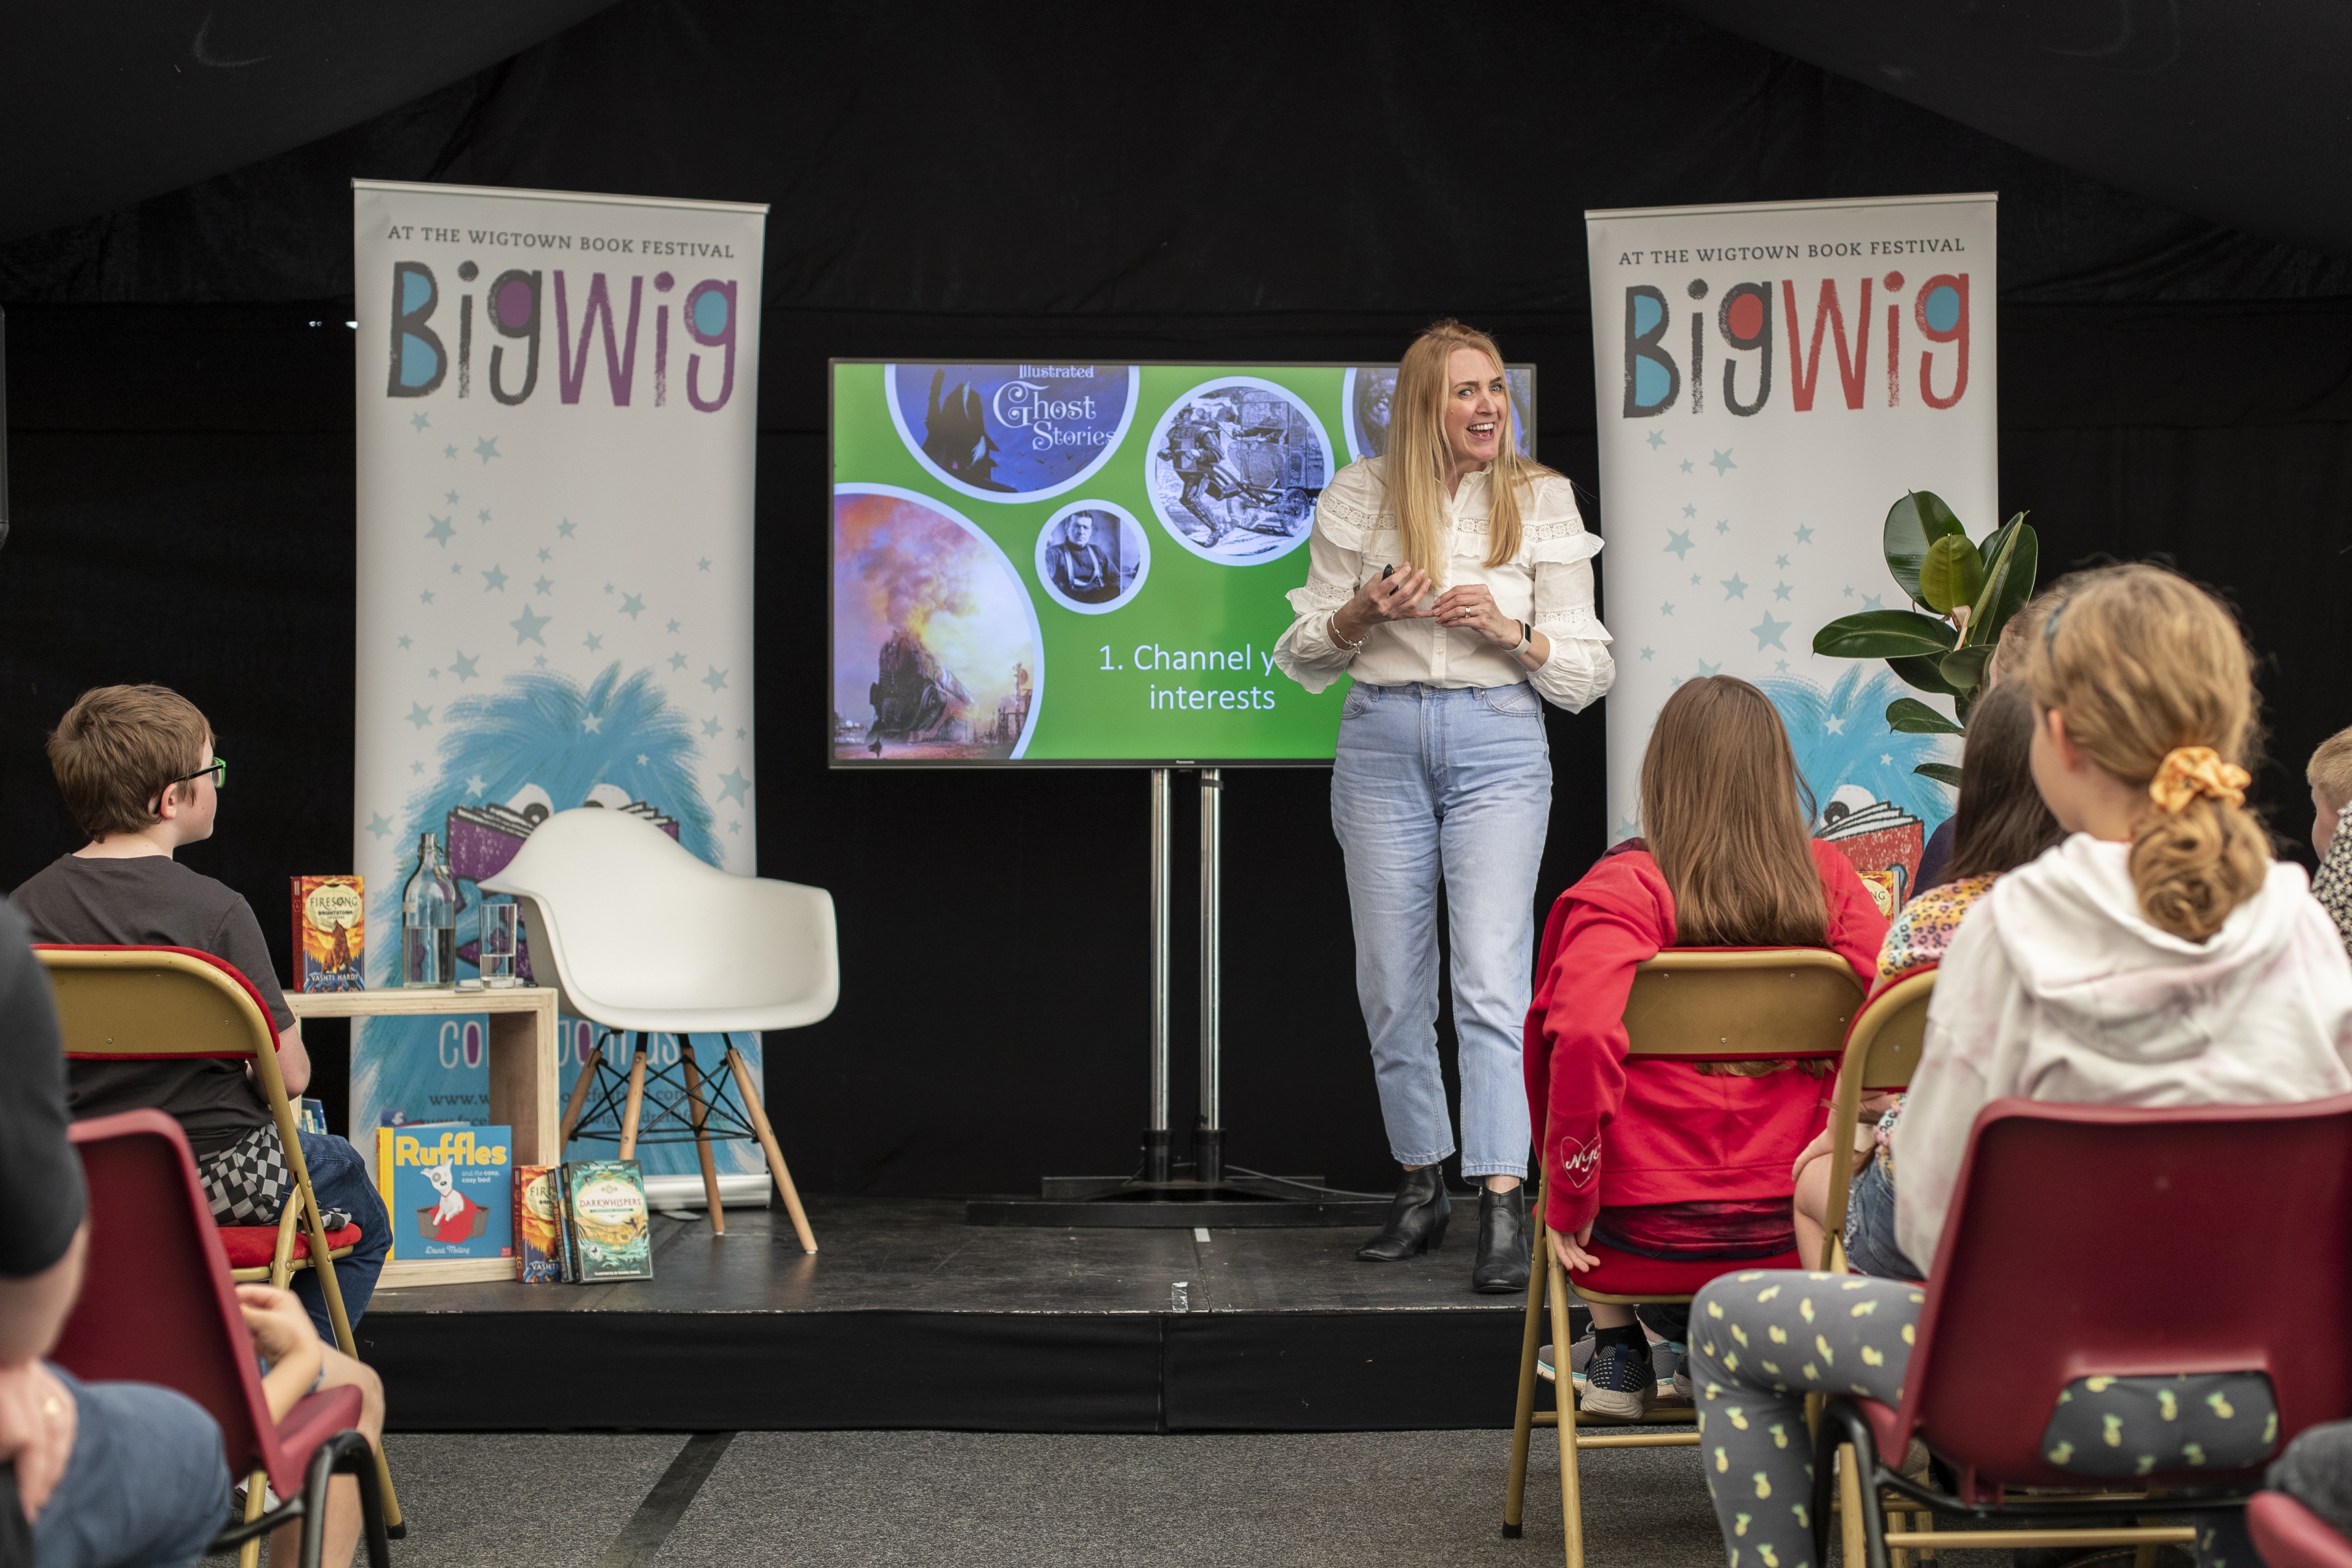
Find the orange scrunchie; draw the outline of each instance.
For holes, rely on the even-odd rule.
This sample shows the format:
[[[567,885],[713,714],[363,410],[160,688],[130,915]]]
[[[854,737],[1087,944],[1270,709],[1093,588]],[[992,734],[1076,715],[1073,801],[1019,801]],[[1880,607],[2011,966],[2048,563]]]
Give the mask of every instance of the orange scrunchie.
[[[2170,815],[2179,813],[2201,795],[2233,806],[2242,806],[2251,774],[2244,769],[2221,760],[2216,752],[2206,746],[2175,748],[2162,761],[2147,789],[2158,808]]]

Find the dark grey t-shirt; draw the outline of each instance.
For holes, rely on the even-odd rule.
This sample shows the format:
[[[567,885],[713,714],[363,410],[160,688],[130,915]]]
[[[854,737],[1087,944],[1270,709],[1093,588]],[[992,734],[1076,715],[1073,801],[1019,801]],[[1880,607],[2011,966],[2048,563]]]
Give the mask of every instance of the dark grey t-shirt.
[[[47,977],[29,950],[27,927],[15,910],[0,901],[0,1082],[9,1086],[0,1096],[0,1276],[22,1279],[42,1273],[62,1258],[85,1214],[83,1171],[67,1136],[66,1077]]]
[[[194,949],[219,956],[238,969],[257,992],[280,1033],[293,1025],[255,916],[245,899],[226,885],[159,855],[127,858],[82,858],[68,855],[21,884],[11,897],[38,942],[76,944],[169,945]],[[238,1059],[193,1058],[184,1060],[77,1061],[68,1063],[70,1113],[78,1120],[142,1107],[158,1107],[180,1121],[197,1156],[226,1147],[269,1120],[267,1106]]]

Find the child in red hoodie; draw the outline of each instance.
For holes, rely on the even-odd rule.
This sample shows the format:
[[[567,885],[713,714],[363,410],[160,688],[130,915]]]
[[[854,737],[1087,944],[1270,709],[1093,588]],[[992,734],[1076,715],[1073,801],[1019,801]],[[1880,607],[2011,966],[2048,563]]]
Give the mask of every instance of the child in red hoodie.
[[[1593,1237],[1622,1251],[1664,1258],[1779,1257],[1793,1249],[1790,1158],[1823,1127],[1826,1079],[1808,1064],[1629,1059],[1622,1015],[1636,965],[1669,947],[1820,946],[1837,952],[1867,986],[1888,923],[1851,863],[1831,846],[1811,839],[1791,746],[1771,701],[1747,681],[1723,676],[1685,681],[1659,712],[1639,776],[1643,838],[1620,845],[1558,900],[1546,924],[1523,1057],[1533,1122],[1541,1133],[1548,1229],[1559,1261],[1573,1273],[1594,1268]],[[1592,1304],[1596,1342],[1583,1406],[1597,1413],[1640,1418],[1655,1389],[1648,1344],[1631,1307]]]

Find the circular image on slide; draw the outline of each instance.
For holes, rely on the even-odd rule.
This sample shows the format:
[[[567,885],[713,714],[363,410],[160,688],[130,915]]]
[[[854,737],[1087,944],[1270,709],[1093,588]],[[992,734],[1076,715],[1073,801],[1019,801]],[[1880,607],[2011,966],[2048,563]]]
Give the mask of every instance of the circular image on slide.
[[[1126,509],[1103,500],[1082,500],[1056,511],[1039,533],[1034,563],[1041,584],[1058,605],[1082,615],[1101,615],[1124,606],[1143,587],[1150,565],[1147,531]]]
[[[1342,397],[1344,430],[1350,462],[1385,454],[1398,367],[1393,365],[1349,367],[1344,374]],[[1534,374],[1530,366],[1506,367],[1506,378],[1512,402],[1515,447],[1522,456],[1533,458],[1532,433],[1534,426]]]
[[[1223,565],[1255,565],[1278,558],[1307,540],[1316,500],[1329,479],[1331,448],[1322,425],[1302,399],[1273,381],[1231,374],[1195,387],[1176,399],[1157,423],[1146,457],[1147,484],[1158,519],[1171,537],[1193,554]]]
[[[1140,370],[1130,365],[1076,363],[888,363],[883,369],[892,423],[911,456],[937,479],[961,495],[995,502],[1035,500],[1067,493],[1094,475],[1118,447],[1134,418]]]
[[[835,486],[832,708],[833,754],[836,760],[925,763],[1019,759],[1033,734],[1042,695],[1042,635],[1032,599],[1009,556],[978,527],[938,500],[887,484],[845,483]]]

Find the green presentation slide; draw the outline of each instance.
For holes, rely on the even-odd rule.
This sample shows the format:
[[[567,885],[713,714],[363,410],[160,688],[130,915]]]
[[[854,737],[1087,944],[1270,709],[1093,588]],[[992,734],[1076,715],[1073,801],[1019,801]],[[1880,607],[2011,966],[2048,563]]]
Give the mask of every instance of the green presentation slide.
[[[833,362],[832,759],[836,766],[1328,762],[1347,680],[1310,696],[1275,667],[1272,650],[1294,616],[1285,595],[1305,583],[1314,503],[1338,466],[1384,450],[1394,366],[897,363]],[[1533,371],[1512,371],[1522,430],[1533,428]]]

